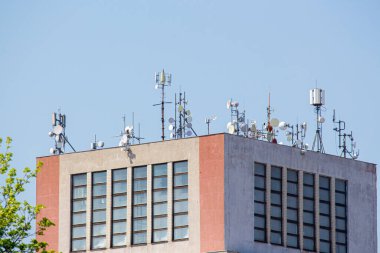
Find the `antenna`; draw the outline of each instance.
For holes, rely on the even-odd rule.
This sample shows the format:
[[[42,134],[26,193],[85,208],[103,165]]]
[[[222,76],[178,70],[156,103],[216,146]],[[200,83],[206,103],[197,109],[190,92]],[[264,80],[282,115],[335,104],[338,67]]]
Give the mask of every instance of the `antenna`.
[[[248,136],[248,128],[246,124],[246,122],[245,111],[241,112],[240,112],[238,108],[239,106],[239,102],[237,101],[233,101],[232,98],[227,101],[226,108],[230,110],[231,116],[231,120],[227,125],[227,129],[230,134],[240,135],[240,132],[242,132],[244,136]]]
[[[207,125],[208,136],[210,133],[210,123],[218,118],[216,117],[218,116],[213,116],[209,117],[205,119],[205,122]]]
[[[96,150],[98,148],[103,148],[104,146],[104,142],[102,141],[97,141],[96,137],[96,133],[95,135],[94,142],[93,141],[90,145],[91,149]]]
[[[54,112],[51,119],[52,121],[53,130],[48,133],[49,137],[50,137],[54,138],[55,142],[55,146],[54,148],[50,148],[50,153],[53,154],[63,154],[65,151],[65,147],[66,141],[74,152],[76,152],[76,151],[70,143],[67,138],[65,134],[66,122],[66,115],[60,113],[60,108],[58,114]]]
[[[132,141],[132,144],[134,144],[134,140],[137,140],[140,145],[142,139],[144,139],[140,134],[140,123],[138,123],[138,136],[135,135],[135,133],[134,128],[135,130],[134,123],[134,111],[132,114],[132,126],[126,126],[126,118],[125,113],[122,118],[123,122],[123,129],[120,133],[120,135],[114,137],[122,137],[126,132],[128,129],[128,133],[130,141]],[[131,144],[130,142],[129,144]]]
[[[359,156],[359,150],[355,152],[356,144],[351,130],[350,134],[344,133],[343,132],[345,129],[345,121],[340,120],[336,121],[335,113],[334,109],[333,116],[333,122],[334,124],[338,124],[338,126],[333,129],[334,131],[338,132],[339,140],[339,147],[342,151],[340,156],[346,158],[347,158],[347,155],[351,156],[352,159],[357,159]],[[348,137],[351,143],[350,144],[350,150],[348,150],[347,145],[347,137]]]
[[[315,147],[317,151],[317,152],[324,153],[325,153],[322,140],[322,125],[325,121],[325,119],[321,114],[321,106],[325,104],[325,91],[321,89],[317,88],[315,88],[310,90],[310,104],[314,106],[315,108],[316,118],[317,128],[312,147],[313,152]]]
[[[161,105],[161,117],[162,131],[162,135],[161,136],[163,142],[165,139],[165,122],[164,111],[165,113],[164,105],[167,103],[172,103],[170,102],[165,102],[165,86],[171,86],[172,77],[171,74],[167,73],[164,72],[164,68],[162,71],[162,72],[155,73],[155,83],[156,81],[155,89],[161,89],[161,103],[152,105],[155,106]]]

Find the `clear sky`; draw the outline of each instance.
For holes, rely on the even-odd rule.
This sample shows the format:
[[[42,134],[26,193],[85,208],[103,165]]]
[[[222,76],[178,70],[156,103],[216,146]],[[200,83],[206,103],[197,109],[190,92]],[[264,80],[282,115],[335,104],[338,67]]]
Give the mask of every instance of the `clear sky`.
[[[122,128],[122,117],[125,113],[129,124],[134,111],[136,123],[141,122],[141,134],[147,142],[160,140],[160,109],[151,105],[160,102],[160,92],[154,89],[154,73],[164,68],[173,75],[172,87],[167,89],[167,99],[173,101],[175,92],[186,91],[194,121],[194,128],[198,134],[206,134],[205,116],[218,115],[211,127],[211,132],[225,132],[230,113],[225,106],[227,99],[232,98],[240,102],[240,110],[245,109],[248,118],[261,123],[265,122],[268,96],[270,91],[274,117],[294,124],[306,121],[309,125],[306,141],[311,145],[315,132],[314,111],[309,102],[309,89],[317,86],[326,90],[326,109],[322,114],[327,118],[323,130],[323,141],[327,153],[337,154],[337,139],[333,131],[332,112],[336,108],[338,118],[346,121],[347,130],[352,130],[360,151],[360,160],[379,164],[377,128],[380,124],[378,100],[380,91],[380,1],[353,0],[321,1],[226,1],[219,0],[127,1],[114,0],[51,1],[4,1],[0,2],[0,137],[10,136],[14,139],[15,167],[34,166],[36,156],[48,155],[54,141],[46,135],[51,129],[51,113],[59,108],[67,115],[67,135],[77,150],[88,150],[95,134],[109,147],[118,145],[119,138],[114,138]],[[27,198],[35,200],[35,184],[28,189]],[[168,105],[166,115],[173,116],[173,107]],[[281,132],[279,141],[287,142]]]

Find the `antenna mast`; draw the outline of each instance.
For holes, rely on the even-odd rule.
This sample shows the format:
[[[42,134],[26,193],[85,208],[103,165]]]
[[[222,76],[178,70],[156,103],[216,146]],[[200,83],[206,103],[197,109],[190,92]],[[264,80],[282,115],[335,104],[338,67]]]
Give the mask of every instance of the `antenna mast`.
[[[66,116],[65,114],[61,114],[59,110],[59,113],[53,113],[52,116],[52,122],[53,130],[48,133],[49,137],[54,137],[55,141],[55,146],[54,148],[50,148],[50,153],[53,154],[61,154],[65,153],[65,147],[66,141],[74,152],[76,152],[76,151],[70,143],[67,138],[65,134],[66,122]]]
[[[316,151],[321,153],[325,153],[325,152],[322,140],[322,125],[325,121],[325,119],[321,114],[321,108],[325,103],[325,91],[321,89],[317,88],[315,88],[310,90],[310,104],[314,106],[315,108],[317,127],[316,133],[314,139],[312,147],[313,152],[316,147]]]
[[[161,115],[162,133],[161,138],[163,142],[165,139],[165,119],[164,115],[165,109],[164,105],[167,103],[172,103],[170,102],[165,102],[165,86],[171,86],[171,81],[172,77],[170,73],[165,73],[163,69],[162,72],[156,73],[155,76],[155,83],[156,81],[155,89],[161,89],[161,103],[152,105],[154,106],[161,105]]]

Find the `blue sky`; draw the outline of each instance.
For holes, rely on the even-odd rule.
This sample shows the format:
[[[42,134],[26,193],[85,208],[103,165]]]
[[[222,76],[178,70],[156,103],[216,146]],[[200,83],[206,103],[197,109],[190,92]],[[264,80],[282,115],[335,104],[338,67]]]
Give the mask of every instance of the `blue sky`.
[[[175,91],[186,91],[194,121],[194,127],[198,134],[205,134],[207,129],[204,118],[213,114],[219,117],[211,126],[211,132],[224,132],[230,115],[225,106],[227,99],[232,98],[239,101],[248,118],[261,123],[265,122],[267,101],[270,92],[275,117],[293,124],[306,121],[309,125],[306,141],[312,144],[315,128],[313,107],[309,105],[309,89],[317,86],[326,90],[326,110],[322,113],[326,118],[323,131],[323,141],[327,153],[337,154],[337,139],[333,131],[332,112],[336,108],[338,118],[346,121],[347,130],[352,130],[360,150],[360,160],[379,164],[377,145],[379,139],[376,130],[380,123],[376,102],[380,93],[380,1],[374,1],[197,1],[101,1],[0,1],[0,135],[13,137],[14,167],[34,166],[36,156],[48,155],[53,142],[46,134],[51,130],[50,115],[59,108],[67,115],[67,135],[77,150],[87,150],[95,134],[109,147],[117,145],[118,139],[113,137],[122,129],[122,115],[126,113],[127,123],[131,121],[131,114],[135,112],[135,122],[141,122],[141,134],[147,142],[160,139],[160,110],[152,105],[160,101],[160,93],[154,89],[154,73],[164,68],[173,75],[172,87],[167,89],[167,100],[173,100]],[[35,193],[33,184],[26,197],[33,200]],[[168,106],[167,117],[173,115],[173,108]],[[279,135],[280,141],[286,142],[284,136]]]

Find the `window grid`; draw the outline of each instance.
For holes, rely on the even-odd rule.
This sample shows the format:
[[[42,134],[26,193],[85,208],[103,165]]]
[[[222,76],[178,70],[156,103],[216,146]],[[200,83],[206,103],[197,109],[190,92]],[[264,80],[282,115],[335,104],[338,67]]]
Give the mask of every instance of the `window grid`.
[[[183,161],[181,162],[177,162],[173,163],[173,240],[180,240],[189,238],[188,213],[188,161]]]
[[[118,169],[112,170],[112,208],[111,235],[112,233],[111,242],[111,247],[117,247],[126,246],[126,238],[127,208],[127,169],[125,168],[123,169]]]
[[[335,198],[336,232],[336,253],[347,253],[347,185],[346,181],[337,179],[335,181]]]
[[[304,173],[303,188],[303,237],[304,247],[303,245],[304,250],[315,251],[315,216],[314,199],[315,201],[314,192],[314,174]]]
[[[76,175],[72,175],[72,186],[71,217],[71,251],[86,251],[86,208],[87,186],[87,174],[78,174]]]
[[[101,172],[96,172],[92,173],[92,207],[91,238],[91,249],[102,249],[106,248],[106,170]]]
[[[167,216],[168,218],[167,211],[167,164],[158,164],[152,166],[153,170],[153,176],[152,183],[153,181],[152,194],[152,226],[153,230],[152,237],[152,242],[168,242],[167,231]]]
[[[133,195],[132,208],[133,206],[132,215],[132,244],[135,245],[142,244],[146,244],[147,240],[147,211],[146,213],[147,207],[147,166],[141,166],[139,167],[133,167]]]
[[[298,193],[298,172],[294,170],[288,169],[287,172],[287,247],[295,248],[299,248],[299,239],[298,210],[299,206],[298,199],[299,194]]]
[[[271,211],[270,228],[271,232],[270,235],[270,241],[272,244],[283,245],[282,234],[282,178],[282,167],[272,166],[271,169]]]
[[[319,176],[319,212],[320,242],[320,253],[331,253],[331,228],[330,211],[331,207],[330,200],[330,178],[323,176]]]
[[[255,163],[254,172],[254,225],[255,223],[254,239],[255,241],[266,242],[266,229],[265,231],[266,225],[266,169],[265,164]]]

